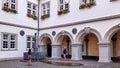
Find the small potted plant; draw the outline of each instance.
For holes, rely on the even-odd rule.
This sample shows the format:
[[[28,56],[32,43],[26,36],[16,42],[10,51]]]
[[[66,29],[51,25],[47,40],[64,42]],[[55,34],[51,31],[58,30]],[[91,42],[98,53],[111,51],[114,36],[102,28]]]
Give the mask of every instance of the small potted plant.
[[[48,14],[45,14],[44,17],[47,18],[51,15]]]
[[[81,4],[79,8],[80,9],[82,9],[86,7],[86,5],[85,4]]]
[[[10,10],[8,7],[4,7],[1,9],[7,12],[11,11]]]
[[[58,11],[58,15],[61,15],[62,13],[62,11]]]
[[[92,6],[91,3],[87,3],[86,6],[87,7],[91,8],[90,7]]]
[[[27,14],[28,17],[32,17],[32,15],[31,14]]]
[[[41,18],[43,21],[45,19],[44,15],[42,15]]]
[[[35,20],[37,20],[37,16],[33,16],[31,17]]]
[[[10,9],[11,14],[12,13],[16,13],[15,14],[18,12],[14,9]]]
[[[64,14],[65,14],[69,12],[68,9],[66,9],[61,12]]]
[[[95,5],[95,2],[94,1],[89,3],[92,5]]]

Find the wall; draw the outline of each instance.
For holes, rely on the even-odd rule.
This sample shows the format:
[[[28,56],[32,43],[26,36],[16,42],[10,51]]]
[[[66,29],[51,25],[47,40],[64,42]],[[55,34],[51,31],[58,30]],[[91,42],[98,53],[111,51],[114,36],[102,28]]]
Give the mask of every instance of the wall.
[[[60,33],[62,31],[66,31],[70,33],[72,36],[75,42],[77,40],[75,39],[77,35],[79,32],[80,31],[84,29],[85,27],[89,27],[94,29],[99,32],[102,38],[103,39],[108,30],[109,30],[113,27],[119,24],[120,20],[119,18],[114,19],[104,20],[93,22],[82,24],[80,24],[69,26],[58,27],[49,29],[42,30],[40,31],[40,35],[44,33],[47,33],[51,35],[54,41],[55,39],[55,38],[59,32]],[[98,52],[99,48],[98,50],[99,46],[97,47],[93,47],[98,45],[97,44],[98,43],[99,45],[99,41],[96,41],[96,43],[95,45],[91,47],[91,49],[95,48],[96,50],[95,51],[97,52],[94,52],[94,49],[92,53],[91,50],[89,55],[92,56],[97,56],[100,54]],[[75,34],[72,33],[72,29],[75,28],[77,29],[77,33]],[[55,36],[52,36],[52,31],[56,31],[56,35]],[[91,41],[91,43],[95,43],[94,41]],[[100,40],[100,43],[104,43],[104,41],[101,42]],[[84,52],[83,55],[85,55]],[[94,39],[96,40],[96,38]]]
[[[120,21],[120,19],[116,18],[116,19],[105,20],[93,22],[86,23],[84,24],[80,24],[69,26],[58,27],[47,29],[40,30],[40,35],[44,33],[46,33],[50,34],[53,38],[54,39],[57,34],[62,31],[64,30],[70,33],[75,40],[76,35],[80,32],[78,31],[80,31],[86,27],[88,27],[92,28],[96,30],[100,33],[101,37],[103,38],[105,34],[108,30],[114,26],[118,25]],[[77,33],[75,34],[72,33],[72,29],[75,28],[77,29]],[[52,36],[52,31],[56,31],[56,35],[55,36]]]
[[[19,57],[23,57],[23,53],[27,51],[26,44],[26,35],[34,36],[34,33],[37,31],[35,30],[28,29],[16,27],[11,26],[3,25],[0,24],[0,46],[1,44],[2,46],[1,39],[2,39],[1,36],[2,32],[10,33],[14,33],[17,34],[18,38],[17,36],[17,50],[15,51],[3,51],[1,50],[1,45],[0,47],[0,60],[4,59],[8,59],[13,58],[14,59]],[[23,36],[20,35],[20,31],[22,30],[25,31],[25,35]]]
[[[18,6],[17,7],[18,11],[17,9],[18,13],[16,14],[15,14],[3,11],[2,8],[2,0],[0,0],[0,22],[9,23],[20,25],[31,27],[35,27],[33,28],[37,27],[37,20],[33,20],[32,18],[27,17],[27,1],[29,1],[33,3],[37,4],[36,1],[38,0],[18,0]]]
[[[79,9],[79,4],[80,6],[79,2],[80,4],[79,0],[75,0],[74,2],[74,0],[70,0],[70,12],[66,14],[62,15],[61,16],[57,15],[58,8],[57,1],[59,0],[51,0],[50,3],[50,18],[44,19],[46,20],[41,20],[40,23],[40,28],[42,28],[46,27],[59,25],[64,24],[76,23],[76,22],[92,19],[99,18],[108,16],[120,14],[120,10],[119,5],[120,7],[120,1],[109,2],[111,1],[109,0],[96,0],[96,6],[94,6],[90,8],[83,9]],[[40,3],[44,3],[48,1],[49,0],[45,0]]]

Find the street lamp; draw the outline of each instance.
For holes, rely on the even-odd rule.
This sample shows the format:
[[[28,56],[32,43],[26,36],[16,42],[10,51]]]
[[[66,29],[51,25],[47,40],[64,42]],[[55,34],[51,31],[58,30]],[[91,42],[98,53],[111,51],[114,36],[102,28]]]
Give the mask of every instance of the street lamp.
[[[32,59],[37,60],[39,60],[41,56],[40,57],[40,52],[38,52],[39,40],[39,24],[40,18],[39,20],[40,16],[39,18],[39,12],[40,0],[36,0],[38,1],[38,8],[37,21],[37,33],[35,33],[35,41],[34,45],[33,49],[34,47],[34,52],[32,54]],[[27,53],[24,53],[24,60],[27,59],[28,59],[28,57]]]
[[[41,0],[38,0],[38,17],[37,21],[38,19],[37,28],[37,48],[39,45],[39,26],[40,20],[39,13],[40,1]]]
[[[39,18],[39,12],[40,0],[36,0],[38,1],[38,6],[37,11],[38,9],[37,14],[37,33],[35,33],[36,38],[36,42],[34,51],[37,52],[38,52],[39,40],[39,28],[40,18],[39,20],[40,16]]]

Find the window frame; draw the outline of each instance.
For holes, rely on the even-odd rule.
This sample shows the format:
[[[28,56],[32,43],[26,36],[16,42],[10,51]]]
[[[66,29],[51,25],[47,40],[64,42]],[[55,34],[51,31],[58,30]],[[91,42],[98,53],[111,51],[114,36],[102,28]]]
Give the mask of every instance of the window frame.
[[[3,50],[8,51],[13,51],[17,50],[18,46],[18,35],[13,33],[9,33],[3,32],[1,34],[1,50],[5,51]],[[3,45],[3,41],[7,41],[8,43],[8,47],[6,48],[2,47],[5,45]],[[14,48],[11,48],[11,41],[14,41],[15,43]],[[8,39],[7,40],[3,39],[3,35],[8,35]],[[15,40],[11,40],[11,36],[14,35],[15,35]]]
[[[80,4],[79,9],[90,8],[96,5],[96,0],[80,0]]]
[[[47,2],[43,3],[42,2],[41,9],[41,16],[44,15],[48,14],[49,16],[50,14],[50,1]],[[44,6],[46,8],[43,8],[43,4]],[[49,6],[48,7],[48,5],[49,5]],[[48,11],[49,11],[49,12],[48,13]],[[44,12],[45,12],[45,13],[44,14]]]
[[[61,0],[58,0],[58,11],[62,11],[68,9],[69,12],[69,4],[70,2],[66,3],[65,0],[62,0],[62,2],[61,2]],[[68,4],[68,8],[66,8],[66,6]],[[62,6],[62,9],[61,9],[61,6]],[[62,3],[62,2],[64,2]]]
[[[30,42],[30,48],[33,48],[34,46],[35,40],[35,36],[27,35],[26,37],[26,49],[28,50],[29,49],[28,46],[28,42]],[[29,41],[27,40],[28,38],[29,37],[32,39]],[[33,39],[34,37],[34,41]]]
[[[38,9],[38,7],[37,9],[38,5],[29,1],[27,1],[27,14],[29,14],[33,16],[35,16],[37,17],[37,13]],[[32,4],[31,5],[31,7],[28,7],[28,3]],[[33,6],[36,6],[34,10],[33,7]],[[30,13],[28,13],[28,10],[30,10]],[[33,12],[35,12],[35,15],[34,14]]]
[[[7,7],[3,5],[7,2],[8,2],[8,8],[11,9],[16,10],[17,12],[18,8],[18,0],[15,0],[15,3],[12,2],[12,0],[3,0],[2,3],[2,7]],[[16,5],[15,6],[15,9],[11,8],[12,4]]]

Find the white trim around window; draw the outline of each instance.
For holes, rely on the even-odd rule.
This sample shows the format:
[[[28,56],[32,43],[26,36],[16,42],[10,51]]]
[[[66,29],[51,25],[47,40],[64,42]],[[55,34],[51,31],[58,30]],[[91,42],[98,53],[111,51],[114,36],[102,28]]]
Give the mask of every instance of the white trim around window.
[[[29,48],[33,48],[34,46],[35,41],[35,37],[33,36],[27,35],[26,38],[26,47],[27,51]]]
[[[47,2],[43,3],[42,2],[41,9],[41,19],[44,20],[45,18],[49,18],[50,16],[50,1]]]
[[[79,9],[89,8],[96,5],[96,0],[80,0],[80,4]]]
[[[47,3],[43,3],[41,7],[42,8],[42,12],[41,15],[50,14],[50,2],[45,2]]]
[[[37,14],[38,8],[37,7],[39,6],[29,1],[27,1],[27,15],[28,17],[33,19],[36,20],[37,20]]]
[[[2,32],[1,35],[1,50],[9,51],[13,51],[17,50],[17,42],[18,38],[17,40],[18,35],[16,34],[10,33],[6,33]]]
[[[2,7],[6,7],[10,9],[15,10],[17,11],[18,7],[18,0],[3,0],[2,3]]]
[[[65,0],[58,0],[58,11],[61,11],[67,9],[69,10],[69,2],[67,3],[66,4]]]
[[[27,14],[30,14],[34,16],[37,16],[37,5],[29,1],[27,1]]]

